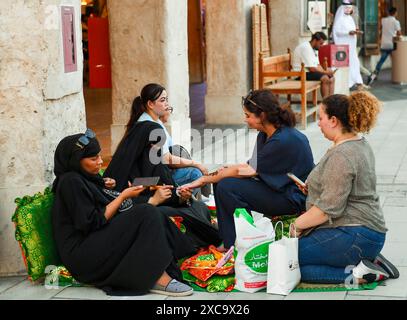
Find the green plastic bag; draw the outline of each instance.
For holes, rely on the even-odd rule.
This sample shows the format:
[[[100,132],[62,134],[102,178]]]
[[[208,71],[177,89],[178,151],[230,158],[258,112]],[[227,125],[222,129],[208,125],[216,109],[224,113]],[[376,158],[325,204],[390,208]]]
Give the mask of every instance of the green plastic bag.
[[[22,252],[23,257],[27,270],[28,276],[31,281],[35,281],[45,276],[47,266],[56,266],[61,264],[54,241],[52,231],[51,213],[54,196],[50,189],[46,188],[43,193],[38,193],[33,196],[27,196],[15,199],[17,206],[12,219],[15,225],[15,239],[19,242]]]

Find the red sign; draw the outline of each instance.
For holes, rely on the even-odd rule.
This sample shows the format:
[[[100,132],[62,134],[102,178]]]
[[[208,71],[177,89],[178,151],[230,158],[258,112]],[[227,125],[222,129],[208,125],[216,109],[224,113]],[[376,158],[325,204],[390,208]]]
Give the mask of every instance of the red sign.
[[[328,67],[349,67],[349,45],[339,45],[329,44],[319,47],[319,57],[320,65],[324,67],[324,59],[327,58]]]
[[[98,18],[92,17],[88,19],[88,37],[89,59],[89,88],[112,88],[111,73],[111,63],[109,41],[109,33],[108,18]]]

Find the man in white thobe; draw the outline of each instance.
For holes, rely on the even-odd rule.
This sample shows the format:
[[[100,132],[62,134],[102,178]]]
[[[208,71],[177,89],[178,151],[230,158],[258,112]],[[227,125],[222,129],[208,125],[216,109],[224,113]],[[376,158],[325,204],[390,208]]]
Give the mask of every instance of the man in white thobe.
[[[334,43],[338,45],[349,45],[349,88],[356,87],[359,89],[365,88],[367,87],[363,84],[363,80],[360,71],[360,62],[358,57],[357,48],[357,35],[364,33],[358,29],[354,20],[352,16],[354,9],[351,0],[344,0],[341,5],[338,9],[335,16],[333,28],[333,35]]]

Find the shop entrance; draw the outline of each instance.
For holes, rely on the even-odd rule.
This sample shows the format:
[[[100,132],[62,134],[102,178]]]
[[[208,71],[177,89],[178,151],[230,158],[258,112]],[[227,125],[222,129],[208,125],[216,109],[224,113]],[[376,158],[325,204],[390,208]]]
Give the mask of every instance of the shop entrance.
[[[110,127],[112,123],[112,97],[111,66],[109,44],[109,36],[107,6],[106,0],[83,0],[81,8],[84,64],[83,77],[83,90],[84,94],[87,126],[95,131],[102,148],[102,156],[105,162],[110,161],[110,154],[111,136]]]

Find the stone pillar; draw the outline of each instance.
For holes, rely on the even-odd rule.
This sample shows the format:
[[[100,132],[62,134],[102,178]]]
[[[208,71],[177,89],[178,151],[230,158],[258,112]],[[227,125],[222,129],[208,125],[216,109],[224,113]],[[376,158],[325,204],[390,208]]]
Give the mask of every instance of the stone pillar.
[[[205,98],[206,118],[206,122],[212,124],[243,124],[243,115],[241,107],[241,97],[247,93],[252,83],[252,36],[251,9],[253,5],[260,3],[260,0],[206,0],[206,27],[207,81],[207,94]]]
[[[0,1],[0,45],[1,49],[0,88],[0,152],[1,156],[0,167],[0,220],[0,276],[22,274],[25,270],[20,249],[14,237],[15,229],[11,219],[15,209],[14,198],[42,191],[53,182],[53,159],[56,145],[63,136],[83,131],[85,127],[85,113],[82,89],[82,54],[80,14],[80,0],[53,0],[35,1],[15,0],[15,1]],[[61,21],[61,5],[74,7],[75,13],[75,32],[77,55],[77,70],[66,74],[64,68]]]
[[[190,133],[191,124],[189,116],[189,87],[187,42],[187,0],[151,0],[147,1],[137,0],[130,0],[114,1],[108,0],[109,15],[110,45],[112,64],[112,117],[113,123],[111,128],[112,136],[112,154],[125,131],[125,126],[129,120],[132,101],[140,92],[144,85],[154,82],[166,87],[169,97],[170,104],[174,107],[174,113],[171,117],[168,125],[175,143],[180,143],[187,147],[190,146]]]
[[[270,18],[269,23],[270,27],[269,27],[271,47],[271,55],[278,55],[287,53],[287,48],[290,48],[293,52],[296,46],[306,39],[310,39],[311,35],[302,34],[303,25],[302,24],[305,18],[302,6],[304,6],[304,1],[294,0],[274,0],[269,2],[269,16]],[[300,37],[305,36],[304,40]]]

